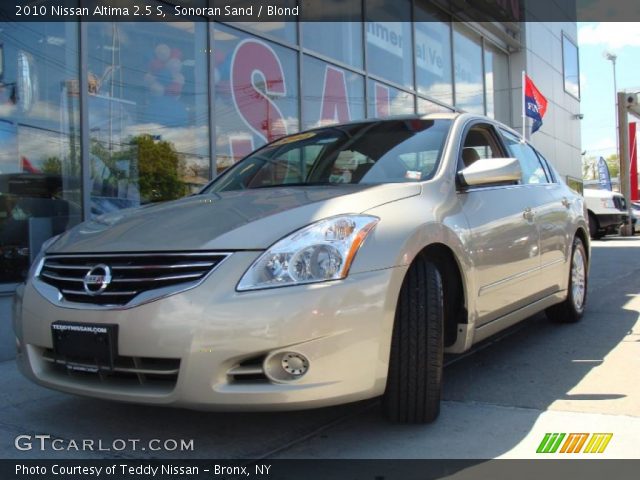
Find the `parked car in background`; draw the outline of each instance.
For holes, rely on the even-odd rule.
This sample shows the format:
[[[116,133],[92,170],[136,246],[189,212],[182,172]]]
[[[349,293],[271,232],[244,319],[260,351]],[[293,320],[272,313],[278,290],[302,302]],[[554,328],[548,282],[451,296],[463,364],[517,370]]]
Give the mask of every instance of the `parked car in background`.
[[[63,189],[63,175],[25,172],[0,174],[0,282],[20,282],[25,278],[31,262],[39,250],[41,243],[51,236],[59,234],[80,221],[81,211],[79,204],[71,199],[78,199],[80,195],[79,181],[75,178],[66,178]]]
[[[398,422],[430,422],[439,415],[444,352],[461,353],[480,341],[542,310],[556,322],[578,322],[586,306],[590,248],[584,198],[569,188],[547,160],[513,130],[487,117],[453,113],[357,122],[320,128],[288,136],[266,145],[227,170],[195,196],[161,204],[107,214],[76,227],[48,243],[32,267],[27,283],[16,292],[15,317],[19,369],[40,385],[72,393],[120,401],[215,410],[288,410],[341,404],[382,395],[385,415]]]
[[[617,234],[622,224],[628,221],[628,210],[624,196],[616,192],[588,188],[584,190],[584,196],[588,211],[589,231],[592,239],[598,239],[610,234]]]
[[[633,217],[634,232],[636,232],[640,230],[640,225],[638,224],[638,220],[640,217],[640,202],[631,202],[631,207],[630,212]]]

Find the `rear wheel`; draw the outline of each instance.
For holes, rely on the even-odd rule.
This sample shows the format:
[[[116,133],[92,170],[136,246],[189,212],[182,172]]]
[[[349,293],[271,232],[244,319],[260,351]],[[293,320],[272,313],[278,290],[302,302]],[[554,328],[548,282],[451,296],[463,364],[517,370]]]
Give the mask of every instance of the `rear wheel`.
[[[587,294],[588,278],[587,273],[588,269],[586,252],[582,240],[576,237],[573,243],[570,272],[569,277],[568,295],[565,301],[549,308],[546,311],[547,316],[553,321],[561,323],[570,323],[577,322],[583,315],[587,298]]]
[[[444,306],[442,276],[433,262],[423,257],[418,257],[409,269],[402,285],[395,317],[386,390],[383,399],[383,408],[387,417],[393,421],[404,423],[428,423],[436,419],[439,414],[442,384],[443,356],[444,345],[443,334]]]

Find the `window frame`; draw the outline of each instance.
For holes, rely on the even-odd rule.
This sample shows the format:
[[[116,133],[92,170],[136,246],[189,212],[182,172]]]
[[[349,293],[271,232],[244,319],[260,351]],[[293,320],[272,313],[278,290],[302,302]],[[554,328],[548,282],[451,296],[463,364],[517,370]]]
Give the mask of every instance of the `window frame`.
[[[458,174],[464,167],[462,156],[462,152],[464,148],[464,143],[469,131],[480,126],[487,129],[498,150],[503,157],[507,158],[507,150],[503,140],[498,130],[501,128],[490,122],[477,119],[467,123],[464,128],[459,140],[456,161],[456,166],[455,177],[457,188],[459,192],[465,192],[470,190],[483,189],[506,188],[511,188],[521,186],[521,183],[515,184],[504,184],[481,185],[470,187],[464,187],[460,182]]]
[[[563,88],[565,93],[569,95],[573,98],[577,100],[581,99],[580,65],[579,48],[576,41],[575,43],[563,30],[562,33],[562,43],[561,47],[562,55]],[[577,76],[578,96],[575,95],[567,89],[567,81],[566,66],[565,62],[566,58],[565,45],[565,39],[575,48],[576,54],[577,72]]]
[[[485,36],[480,33],[475,29],[469,27],[458,22],[453,22],[451,29],[451,46],[453,98],[453,104],[456,109],[478,115],[487,115],[485,76],[486,75],[484,62],[485,52]],[[456,35],[464,39],[473,44],[478,46],[480,53],[479,59],[480,73],[481,93],[473,95],[476,96],[480,95],[482,98],[481,106],[482,112],[474,112],[468,108],[474,104],[459,104],[459,93],[462,89],[458,89],[458,77],[456,73],[456,63],[458,57],[465,57],[465,55],[460,55],[457,51],[458,46],[461,42],[456,40]]]
[[[453,19],[451,15],[433,3],[431,2],[413,0],[413,32],[414,76],[415,76],[414,89],[417,99],[422,98],[431,101],[436,100],[444,105],[446,102],[440,98],[433,96],[431,91],[427,92],[421,86],[422,82],[420,76],[418,65],[417,50],[417,38],[419,29],[419,25],[427,23],[435,23],[445,25],[447,29],[446,39],[443,39],[448,48],[448,77],[450,89],[449,94],[450,101],[449,105],[455,105],[454,53],[453,38]]]
[[[559,183],[549,162],[535,147],[531,146],[537,155],[542,164],[543,168],[544,169],[550,184],[559,184]]]
[[[440,172],[444,165],[449,163],[446,160],[446,152],[453,125],[453,120],[443,119],[438,119],[437,122],[449,122],[446,133],[443,137],[440,149],[440,154],[436,164],[428,177],[416,181],[406,182],[381,182],[363,183],[359,182],[354,184],[367,185],[383,185],[393,183],[406,183],[419,184],[433,180]],[[210,189],[217,183],[222,181],[226,177],[239,168],[241,164],[251,157],[258,155],[264,150],[269,148],[273,148],[274,144],[285,138],[297,136],[300,132],[295,132],[263,145],[232,165],[207,183],[199,192],[193,195],[209,195],[216,192],[211,192]],[[381,119],[363,119],[358,121],[350,122],[346,125],[368,125],[368,129],[377,124],[403,120],[401,116],[397,118]],[[320,131],[330,129],[335,126],[330,125],[304,131],[303,133]],[[284,183],[281,187],[287,187]],[[503,148],[502,144],[497,146]]]
[[[519,143],[522,143],[530,148],[537,159],[542,169],[546,179],[546,182],[532,183],[526,183],[522,181],[521,185],[526,186],[536,185],[541,186],[549,185],[555,183],[549,178],[548,171],[548,163],[546,166],[541,160],[541,156],[537,150],[525,139],[520,136],[501,127],[499,129],[505,148],[506,152],[511,153],[508,146],[506,142],[505,134],[510,135],[518,139]],[[511,156],[511,158],[516,158],[520,164],[522,169],[522,160],[516,156]]]
[[[463,146],[470,132],[475,129],[481,130],[485,130],[483,133],[489,136],[489,147],[498,151],[501,155],[505,154],[504,146],[496,134],[494,126],[489,123],[481,122],[475,122],[466,128],[462,136],[462,141],[460,144],[460,150],[458,153],[458,159],[457,164],[458,168],[458,172],[463,169],[466,168],[462,159],[462,151],[466,148],[470,148]],[[501,158],[499,157],[490,157],[493,158]]]

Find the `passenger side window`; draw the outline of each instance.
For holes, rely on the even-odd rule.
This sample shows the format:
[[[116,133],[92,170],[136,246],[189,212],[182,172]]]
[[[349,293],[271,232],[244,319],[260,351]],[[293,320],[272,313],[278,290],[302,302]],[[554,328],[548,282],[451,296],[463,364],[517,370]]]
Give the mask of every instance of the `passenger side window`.
[[[466,134],[461,153],[461,157],[459,160],[459,169],[465,168],[471,165],[476,161],[480,159],[495,158],[499,158],[503,156],[500,151],[491,127],[487,125],[474,125]]]
[[[519,160],[522,171],[522,184],[531,184],[550,183],[541,162],[533,148],[526,143],[522,141],[516,136],[507,131],[502,130],[502,134],[510,154]]]

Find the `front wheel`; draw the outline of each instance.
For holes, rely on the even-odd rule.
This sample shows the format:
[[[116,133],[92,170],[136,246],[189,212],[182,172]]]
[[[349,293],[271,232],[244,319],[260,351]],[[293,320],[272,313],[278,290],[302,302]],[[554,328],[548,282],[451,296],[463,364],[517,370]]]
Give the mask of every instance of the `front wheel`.
[[[444,341],[443,333],[444,313],[443,284],[441,275],[434,263],[420,256],[414,262],[409,269],[402,285],[394,322],[387,385],[383,400],[383,407],[385,414],[390,420],[402,423],[426,423],[434,421],[439,414],[441,397]]]
[[[546,311],[547,316],[553,321],[561,323],[571,323],[576,322],[582,318],[586,304],[587,296],[588,277],[587,273],[588,269],[586,250],[581,239],[576,237],[573,242],[568,291],[567,297],[565,301],[549,308]]]

